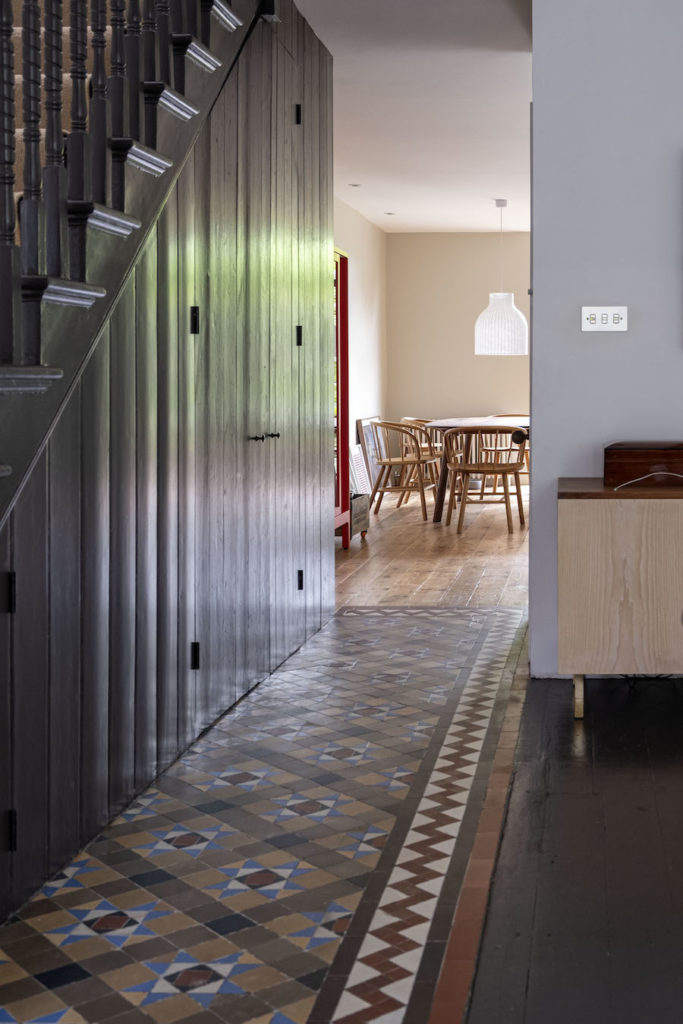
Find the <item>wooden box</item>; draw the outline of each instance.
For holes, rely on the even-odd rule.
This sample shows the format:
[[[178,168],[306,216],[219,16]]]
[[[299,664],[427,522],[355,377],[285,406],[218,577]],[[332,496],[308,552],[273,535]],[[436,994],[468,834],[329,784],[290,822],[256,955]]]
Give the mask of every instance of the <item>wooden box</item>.
[[[606,446],[604,450],[604,486],[615,488],[627,484],[629,488],[671,486],[680,488],[683,484],[683,441],[623,441]]]

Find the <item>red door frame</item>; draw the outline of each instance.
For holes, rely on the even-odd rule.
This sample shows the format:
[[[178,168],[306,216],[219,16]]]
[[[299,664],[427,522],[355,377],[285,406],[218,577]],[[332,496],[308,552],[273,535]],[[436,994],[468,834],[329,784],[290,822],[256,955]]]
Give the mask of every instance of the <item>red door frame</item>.
[[[336,345],[336,404],[335,445],[336,463],[335,486],[335,529],[341,529],[342,548],[348,548],[350,540],[350,493],[349,470],[349,413],[348,390],[348,256],[335,249]]]

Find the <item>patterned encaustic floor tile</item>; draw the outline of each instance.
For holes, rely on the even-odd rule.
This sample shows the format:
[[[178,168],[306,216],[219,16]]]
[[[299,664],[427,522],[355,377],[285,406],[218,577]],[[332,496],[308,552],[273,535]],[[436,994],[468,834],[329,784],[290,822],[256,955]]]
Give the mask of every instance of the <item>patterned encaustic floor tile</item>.
[[[399,1024],[426,1021],[474,835],[525,627],[521,610],[344,608],[327,626],[224,717],[0,929],[0,1023],[144,1024],[144,1020],[190,1024]]]

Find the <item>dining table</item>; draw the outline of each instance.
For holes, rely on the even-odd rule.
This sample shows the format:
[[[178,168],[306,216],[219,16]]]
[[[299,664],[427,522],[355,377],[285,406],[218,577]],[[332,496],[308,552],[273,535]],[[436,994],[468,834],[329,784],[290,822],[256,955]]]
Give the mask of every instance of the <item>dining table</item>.
[[[508,426],[514,429],[524,429],[529,435],[530,427],[530,418],[528,414],[491,414],[486,416],[460,417],[436,419],[425,424],[425,428],[429,431],[437,431],[443,434],[447,431],[454,428],[472,428],[485,430],[489,425]],[[449,475],[448,467],[444,452],[442,456],[438,483],[435,495],[435,502],[433,518],[434,523],[441,523]]]

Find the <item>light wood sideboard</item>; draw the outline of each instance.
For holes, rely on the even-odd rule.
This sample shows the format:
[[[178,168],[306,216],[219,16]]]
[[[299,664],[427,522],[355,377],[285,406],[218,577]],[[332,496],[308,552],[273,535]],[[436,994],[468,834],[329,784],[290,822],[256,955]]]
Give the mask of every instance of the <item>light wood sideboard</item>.
[[[683,674],[683,488],[666,486],[653,488],[606,489],[601,479],[563,478],[558,483],[558,671],[572,675],[574,683],[574,715],[583,718],[584,680],[585,674]]]

